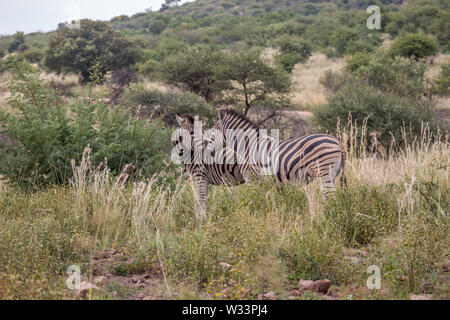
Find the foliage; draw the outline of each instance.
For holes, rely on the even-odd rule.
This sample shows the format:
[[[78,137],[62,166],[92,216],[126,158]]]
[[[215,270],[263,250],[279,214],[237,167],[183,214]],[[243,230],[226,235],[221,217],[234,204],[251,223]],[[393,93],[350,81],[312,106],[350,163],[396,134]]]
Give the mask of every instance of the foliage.
[[[424,124],[428,122],[433,126],[434,122],[431,106],[425,102],[416,101],[406,98],[400,97],[365,84],[349,81],[342,86],[336,93],[328,98],[328,104],[315,110],[317,124],[330,132],[336,132],[339,118],[341,122],[346,122],[349,118],[356,122],[360,125],[365,124],[369,133],[373,133],[377,135],[380,143],[387,148],[393,137],[395,140],[395,145],[400,146],[404,145],[403,136],[403,130],[406,130],[414,135],[420,135]],[[366,140],[372,137],[365,137]]]
[[[150,121],[140,120],[130,117],[128,109],[120,107],[110,108],[99,99],[92,97],[75,99],[70,105],[65,104],[56,91],[51,89],[48,84],[39,78],[39,73],[26,63],[17,59],[10,61],[14,77],[10,85],[11,96],[8,102],[12,112],[0,111],[0,127],[7,139],[2,142],[2,149],[0,165],[0,173],[8,182],[24,187],[39,187],[51,184],[66,183],[72,176],[72,159],[79,161],[84,149],[89,145],[96,165],[106,160],[113,173],[120,174],[127,164],[135,165],[138,173],[146,176],[151,175],[160,168],[165,157],[168,133],[158,120]],[[96,77],[93,73],[92,81]]]
[[[356,77],[369,85],[384,91],[392,93],[404,97],[408,97],[416,99],[425,91],[425,73],[427,66],[425,63],[416,61],[412,59],[397,57],[393,58],[383,52],[379,54],[372,55],[370,59],[366,61],[366,65],[362,64],[360,68],[356,69],[355,73]]]
[[[211,126],[216,118],[216,111],[205,99],[192,93],[167,93],[157,90],[147,90],[139,85],[132,85],[125,92],[120,103],[124,106],[132,109],[142,117],[162,117],[166,125],[171,126],[176,126],[176,115],[189,114],[199,115],[201,119]]]
[[[165,59],[160,68],[160,74],[165,83],[186,89],[205,98],[208,102],[216,98],[223,88],[224,84],[222,80],[217,75],[217,68],[224,62],[224,54],[221,52],[208,47],[198,47],[194,48],[190,48],[185,51],[177,53]]]
[[[23,32],[18,32],[14,35],[13,40],[8,47],[8,51],[11,53],[17,51],[21,45],[22,46],[25,42],[25,37]]]
[[[280,55],[276,56],[277,63],[281,65],[287,72],[291,72],[296,64],[300,62],[304,62],[308,60],[312,53],[312,49],[311,45],[307,42],[295,37],[284,36],[277,40],[277,45],[280,50]]]
[[[116,70],[134,64],[140,59],[140,53],[131,42],[109,27],[106,23],[98,21],[85,20],[81,20],[81,29],[70,29],[66,27],[59,29],[56,35],[50,40],[45,59],[45,64],[49,69],[58,73],[74,72],[80,74],[80,78],[83,83],[89,82],[89,70],[97,60],[101,66],[101,71],[104,75],[107,71]]]
[[[440,73],[438,77],[435,82],[435,86],[437,93],[441,95],[446,96],[450,95],[450,62],[447,62],[449,63],[443,65]]]
[[[436,55],[438,51],[438,47],[437,42],[433,39],[425,35],[419,34],[408,34],[410,35],[403,36],[396,39],[391,48],[391,56],[399,56],[418,59],[424,58],[430,56]]]
[[[221,66],[220,74],[220,78],[227,81],[229,85],[225,90],[223,103],[235,106],[242,111],[246,116],[252,107],[265,107],[272,111],[290,107],[291,82],[287,73],[283,70],[271,66],[268,61],[261,57],[261,51],[257,49],[253,49],[245,52],[238,52],[227,56]]]
[[[104,169],[91,171],[78,167],[81,178],[68,186],[58,186],[32,192],[3,188],[0,196],[0,299],[77,299],[65,286],[67,267],[74,264],[80,266],[83,279],[92,279],[103,274],[109,281],[102,296],[91,295],[87,299],[132,299],[142,294],[168,299],[257,299],[258,295],[273,291],[278,299],[288,299],[300,279],[329,279],[331,283],[330,293],[337,299],[397,299],[408,299],[409,295],[431,290],[435,300],[446,299],[448,294],[448,277],[441,266],[448,260],[450,221],[450,182],[448,173],[449,140],[431,142],[425,135],[409,143],[404,151],[386,160],[366,155],[356,158],[350,151],[347,165],[348,193],[338,189],[337,195],[324,202],[316,184],[305,185],[293,183],[281,188],[269,180],[254,186],[243,185],[232,188],[211,187],[208,218],[200,222],[195,220],[193,191],[190,184],[183,179],[178,180],[173,190],[157,184],[151,179],[126,186],[117,177],[111,181],[105,177]],[[365,289],[368,266],[380,266],[382,279],[382,290]],[[142,289],[131,283],[130,277],[149,277]],[[310,293],[296,299],[324,299],[324,296]],[[346,133],[352,142],[351,132]]]
[[[42,49],[36,48],[31,48],[29,49],[23,53],[22,52],[23,57],[31,63],[35,63],[40,64],[42,61],[44,57],[44,52]]]
[[[372,55],[365,53],[357,53],[355,54],[347,57],[346,60],[346,70],[350,72],[354,72],[358,70],[360,68],[369,64],[372,58]]]

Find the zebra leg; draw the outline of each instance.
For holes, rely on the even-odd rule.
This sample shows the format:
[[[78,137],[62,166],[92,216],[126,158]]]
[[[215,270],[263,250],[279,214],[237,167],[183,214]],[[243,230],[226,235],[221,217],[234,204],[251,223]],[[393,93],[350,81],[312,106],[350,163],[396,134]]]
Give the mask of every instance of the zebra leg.
[[[204,179],[201,177],[194,177],[195,191],[195,201],[196,199],[195,214],[197,219],[203,219],[207,218],[206,213],[207,204],[208,192],[208,182]]]
[[[255,184],[261,185],[261,177],[259,173],[259,169],[255,166],[251,165],[243,169],[242,175],[246,183],[250,185],[257,185]]]
[[[328,200],[330,196],[335,194],[335,179],[334,175],[328,174],[323,176],[319,177],[319,182],[320,188],[325,200]]]

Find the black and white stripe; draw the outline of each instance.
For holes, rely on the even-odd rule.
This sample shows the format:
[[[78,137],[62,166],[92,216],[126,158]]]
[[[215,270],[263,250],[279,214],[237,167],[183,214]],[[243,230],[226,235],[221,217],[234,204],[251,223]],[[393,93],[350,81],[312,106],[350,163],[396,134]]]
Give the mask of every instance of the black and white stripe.
[[[185,164],[185,169],[192,178],[196,187],[196,195],[201,216],[205,216],[208,184],[216,185],[223,184],[232,186],[257,180],[263,175],[271,174],[281,183],[296,180],[308,183],[317,178],[325,196],[335,191],[335,181],[340,172],[345,182],[345,171],[346,153],[340,142],[334,137],[323,134],[319,134],[279,141],[269,136],[249,119],[233,110],[224,110],[220,112],[219,120],[213,128],[213,133],[205,145],[203,141],[193,141],[192,150],[201,144],[207,153],[213,154],[215,160],[210,164],[201,163],[195,164]],[[179,124],[193,134],[193,128],[194,118],[187,116],[177,118]],[[191,159],[195,158],[192,153]]]

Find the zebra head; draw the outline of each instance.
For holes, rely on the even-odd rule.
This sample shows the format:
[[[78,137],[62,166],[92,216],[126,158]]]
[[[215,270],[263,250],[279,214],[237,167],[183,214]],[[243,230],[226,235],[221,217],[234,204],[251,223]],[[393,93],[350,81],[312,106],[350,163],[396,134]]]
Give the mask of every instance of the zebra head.
[[[173,143],[175,148],[174,148],[180,159],[182,164],[186,165],[191,164],[197,161],[195,157],[201,157],[202,151],[205,144],[203,140],[203,133],[202,124],[199,119],[198,115],[194,117],[188,114],[181,116],[176,116],[176,120],[180,127],[174,134],[172,138]]]
[[[219,150],[222,148],[232,147],[236,142],[242,146],[247,142],[249,137],[248,134],[255,135],[259,129],[258,126],[245,116],[232,109],[225,109],[220,111],[217,122],[213,128],[207,132],[206,138],[207,142],[207,146],[206,150],[209,152],[214,152],[211,150]]]

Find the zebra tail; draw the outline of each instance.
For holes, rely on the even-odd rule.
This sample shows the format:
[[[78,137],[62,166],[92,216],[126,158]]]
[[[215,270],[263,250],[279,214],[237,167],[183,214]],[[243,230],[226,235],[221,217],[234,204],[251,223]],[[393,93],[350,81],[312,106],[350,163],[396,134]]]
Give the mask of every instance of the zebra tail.
[[[341,173],[340,182],[341,186],[344,190],[347,189],[347,185],[346,168],[347,154],[345,150],[345,147],[341,144],[342,163],[341,164]]]

